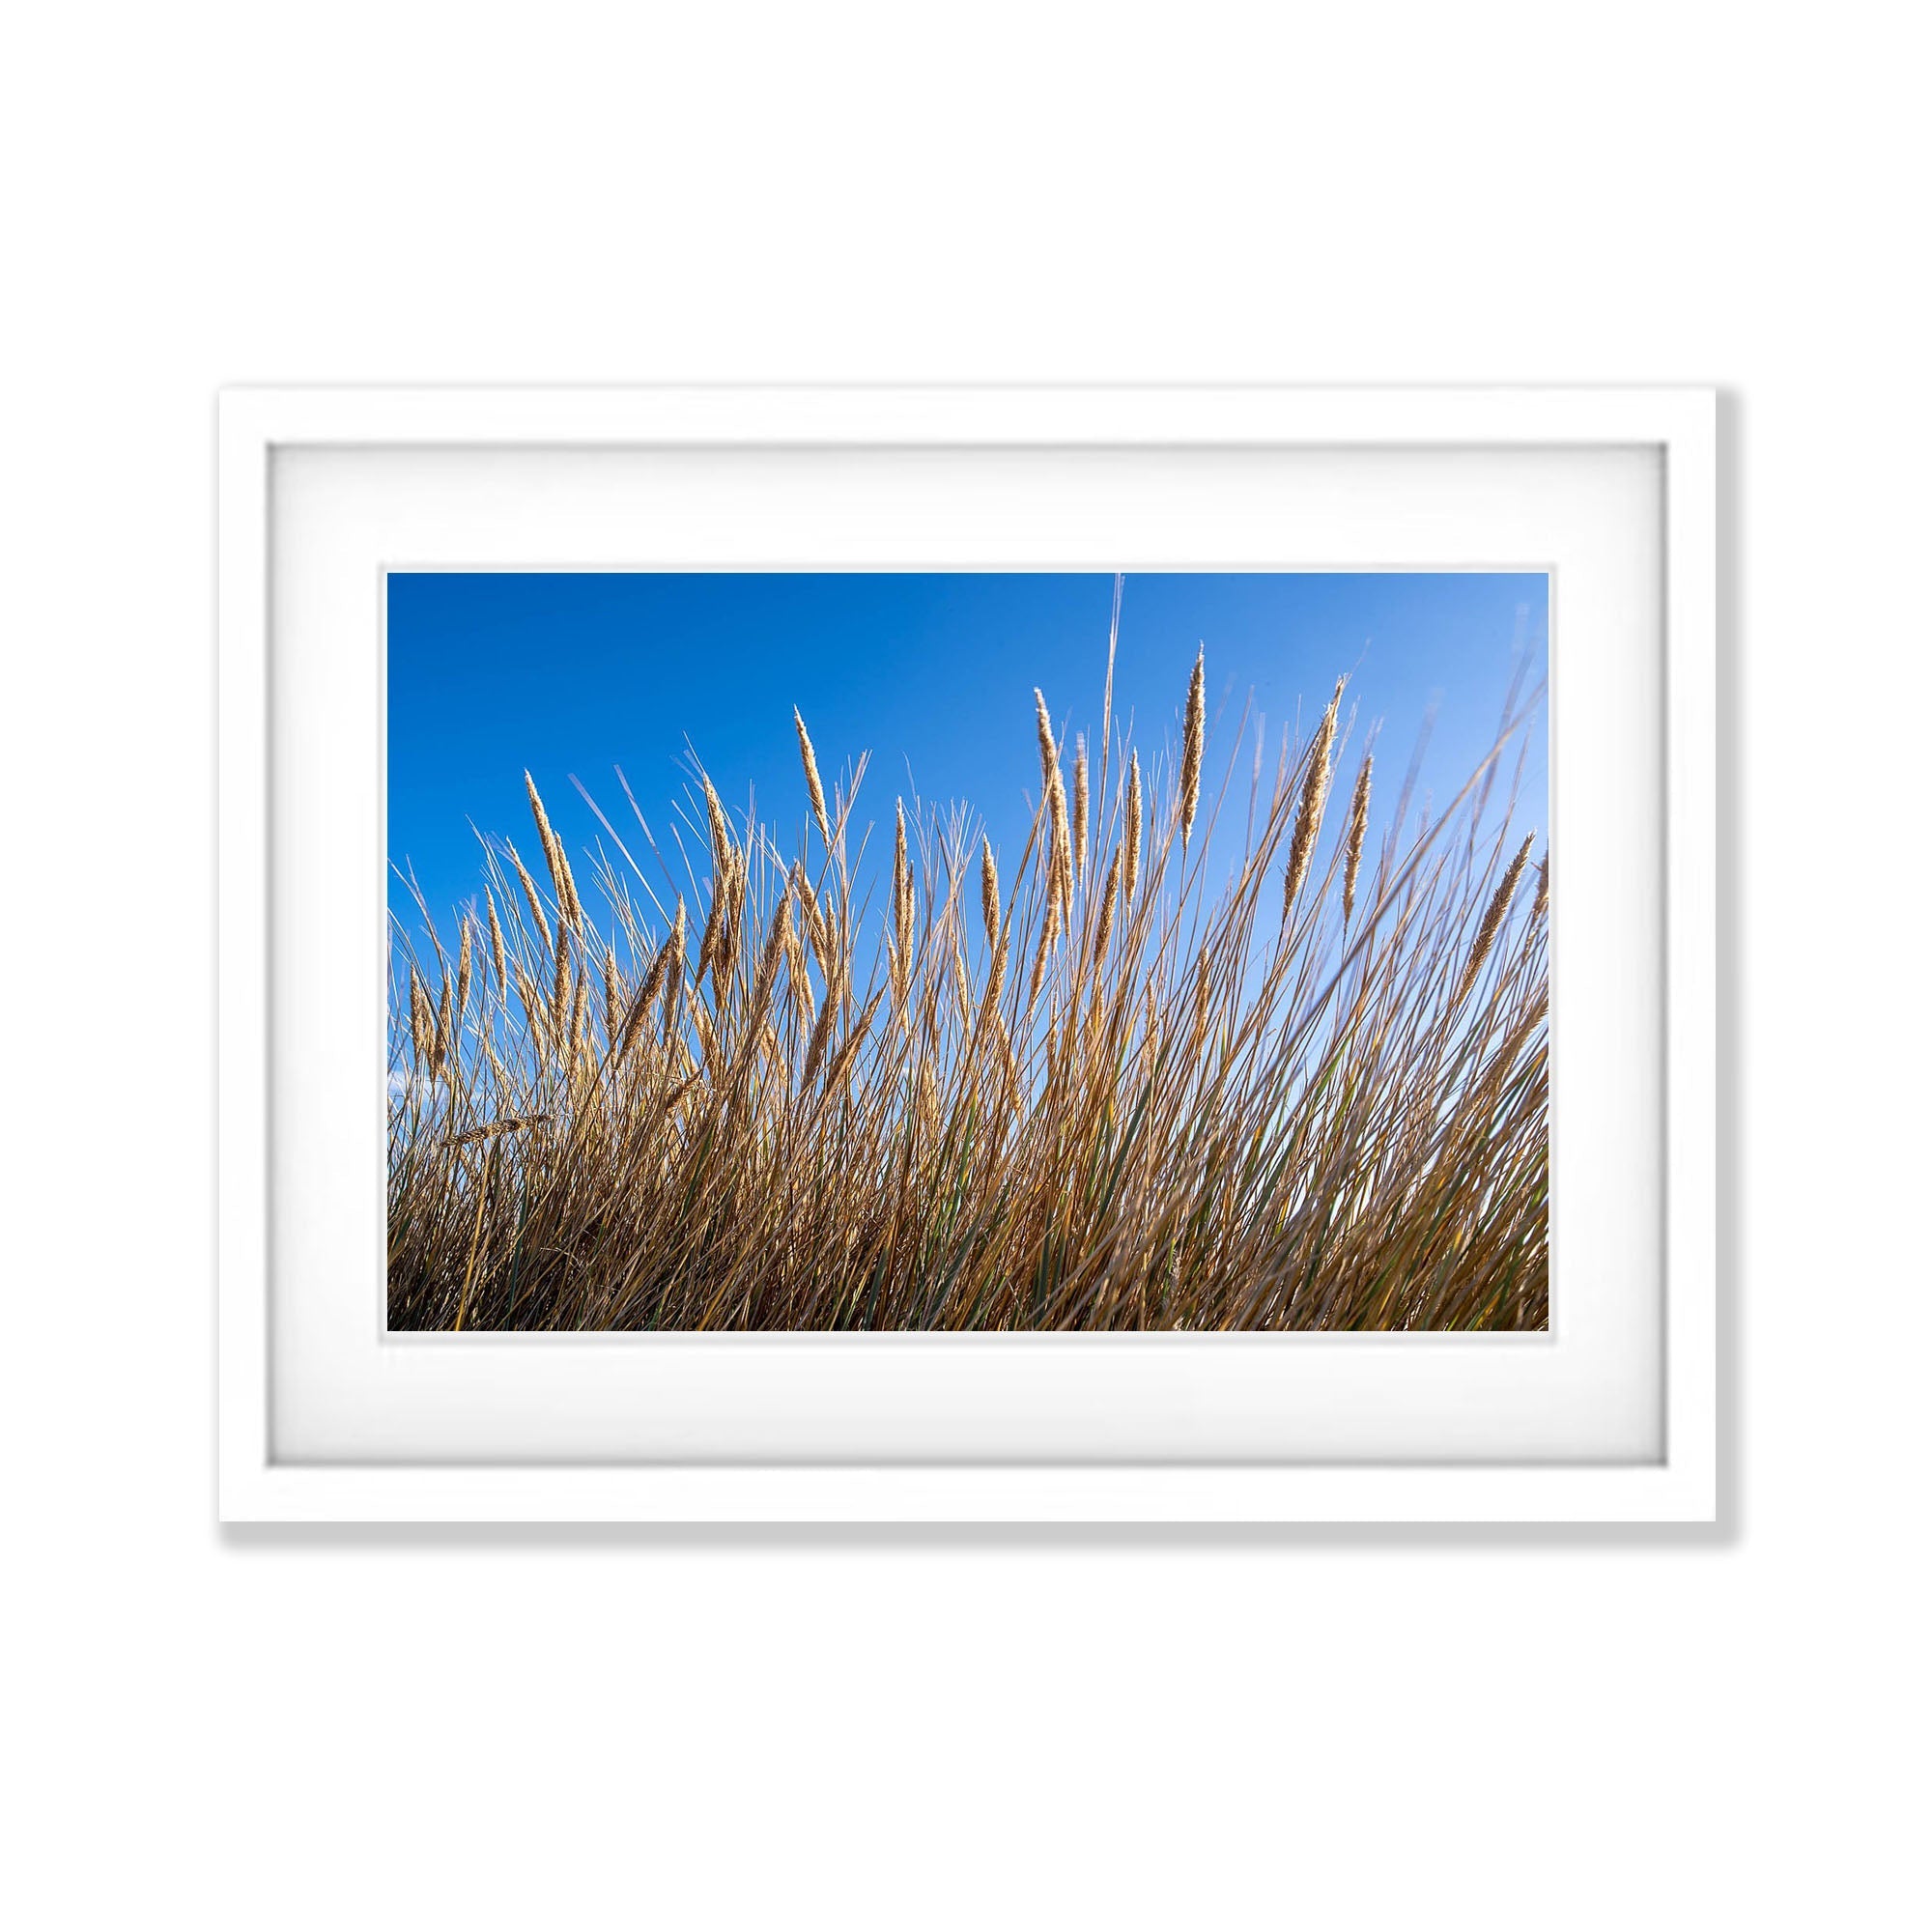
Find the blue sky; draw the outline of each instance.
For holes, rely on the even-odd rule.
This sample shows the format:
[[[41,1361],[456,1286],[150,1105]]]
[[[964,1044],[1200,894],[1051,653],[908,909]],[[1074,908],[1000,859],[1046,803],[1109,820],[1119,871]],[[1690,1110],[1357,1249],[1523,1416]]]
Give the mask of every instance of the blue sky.
[[[619,766],[663,846],[695,751],[734,816],[753,801],[786,851],[807,810],[791,720],[793,703],[804,712],[829,787],[863,750],[873,754],[854,823],[890,827],[895,795],[969,803],[985,821],[1008,876],[1024,843],[1038,775],[1032,689],[1040,685],[1067,746],[1083,728],[1096,751],[1114,580],[1100,574],[410,574],[388,577],[388,853],[412,869],[440,924],[480,891],[480,853],[469,824],[533,851],[522,776],[527,766],[573,858],[610,841],[569,780],[578,777],[646,865],[614,768]],[[1116,721],[1132,717],[1144,755],[1177,727],[1198,642],[1207,648],[1210,777],[1218,775],[1248,695],[1266,721],[1270,770],[1283,723],[1311,724],[1343,671],[1360,715],[1347,771],[1365,724],[1379,720],[1377,803],[1391,810],[1410,750],[1433,703],[1437,711],[1421,781],[1446,803],[1492,740],[1519,650],[1530,654],[1526,690],[1542,680],[1548,660],[1548,580],[1532,574],[1165,574],[1125,579],[1115,683]],[[1547,829],[1547,735],[1540,722],[1532,737],[1519,820]],[[1229,820],[1244,820],[1252,719]],[[392,875],[389,903],[409,924],[417,918]]]

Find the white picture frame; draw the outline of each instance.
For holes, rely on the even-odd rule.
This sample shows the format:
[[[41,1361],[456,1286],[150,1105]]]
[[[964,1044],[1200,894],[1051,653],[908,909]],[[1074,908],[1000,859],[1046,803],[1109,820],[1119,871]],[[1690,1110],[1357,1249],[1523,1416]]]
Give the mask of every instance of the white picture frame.
[[[219,400],[219,1514],[224,1520],[1709,1522],[1719,1502],[1716,1208],[1716,398],[1708,389],[816,388],[233,389]],[[630,1338],[596,1338],[523,1356],[462,1337],[467,1393],[437,1380],[456,1358],[344,1321],[360,1384],[320,1396],[304,1379],[328,1358],[273,1265],[275,1215],[320,1230],[343,1220],[360,1174],[354,1159],[277,1163],[270,1093],[286,1094],[301,1044],[277,1039],[270,915],[325,874],[277,861],[301,812],[275,796],[274,706],[304,687],[294,654],[318,577],[294,568],[278,516],[344,514],[344,454],[433,466],[437,513],[418,527],[497,531],[432,555],[363,532],[378,559],[508,567],[521,530],[519,466],[588,493],[618,457],[639,472],[698,460],[728,501],[734,462],[766,464],[763,515],[779,515],[804,463],[833,464],[883,501],[867,471],[991,461],[1019,488],[1032,467],[1084,461],[1083,476],[1149,478],[1139,498],[1024,557],[1011,531],[981,554],[965,526],[952,564],[1113,567],[1115,529],[1159,529],[1161,466],[1185,467],[1192,501],[1278,465],[1355,520],[1347,551],[1265,554],[1251,535],[1237,556],[1175,539],[1179,567],[1361,565],[1394,465],[1416,464],[1436,479],[1389,523],[1388,566],[1473,567],[1537,559],[1489,549],[1476,522],[1447,536],[1456,503],[1506,529],[1524,464],[1559,478],[1602,459],[1651,478],[1656,517],[1641,558],[1655,584],[1655,741],[1575,754],[1607,814],[1620,770],[1653,774],[1628,789],[1658,919],[1640,968],[1644,1039],[1577,1040],[1570,1064],[1650,1067],[1657,1131],[1626,1138],[1625,1179],[1655,1208],[1632,1249],[1655,1258],[1654,1279],[1618,1293],[1651,1296],[1645,1451],[1575,1452],[1548,1417],[1534,1455],[1480,1429],[1485,1338],[1463,1338],[1431,1408],[1404,1396],[1428,1366],[1417,1350],[1321,1347],[1324,1338],[1209,1338],[1175,1374],[1222,1377],[1233,1412],[1245,1364],[1293,1372],[1298,1427],[1235,1456],[1211,1430],[1159,1433],[1161,1377],[1181,1360],[1133,1337],[1024,1354],[982,1340],[968,1357],[938,1337],[896,1363],[936,1415],[1009,1383],[986,1427],[935,1445],[879,1397],[879,1378],[798,1338],[736,1338],[736,1352],[652,1354]],[[820,1381],[819,1405],[876,1403],[872,1433],[691,1431],[697,1453],[641,1453],[624,1426],[645,1385],[699,1406],[712,1375],[730,1377],[776,1415],[790,1382]],[[532,537],[520,561],[541,567],[752,567],[705,524],[666,517],[638,555],[582,497],[574,537]],[[311,703],[297,730],[338,733],[332,753],[367,767],[382,734],[359,668],[343,709]],[[332,625],[304,664],[379,646],[379,599]],[[767,562],[864,565],[870,540],[851,514],[820,557],[793,545]],[[427,1453],[408,1420],[463,1395],[469,1419]],[[559,1421],[545,1436],[525,1410],[608,1420],[609,1453]],[[316,1268],[329,1295],[361,1260]],[[1575,1120],[1591,1119],[1581,1073],[1570,1087]],[[1551,950],[1559,990],[1568,970],[1559,920]],[[1558,1197],[1566,1184],[1562,1135],[1551,1139]],[[1611,514],[1581,487],[1577,517]],[[542,1397],[506,1400],[521,1375]],[[997,1433],[1009,1397],[1013,1454]],[[1077,1413],[1088,1435],[1048,1426]],[[1559,695],[1565,645],[1551,637]]]

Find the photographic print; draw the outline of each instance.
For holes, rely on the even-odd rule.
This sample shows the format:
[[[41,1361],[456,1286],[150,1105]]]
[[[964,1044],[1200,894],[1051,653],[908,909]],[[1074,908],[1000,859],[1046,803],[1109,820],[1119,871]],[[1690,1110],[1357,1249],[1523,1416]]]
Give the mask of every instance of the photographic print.
[[[925,1331],[1538,1330],[1548,1327],[1548,579],[1532,573],[401,573],[387,575],[388,1320],[391,1330]]]

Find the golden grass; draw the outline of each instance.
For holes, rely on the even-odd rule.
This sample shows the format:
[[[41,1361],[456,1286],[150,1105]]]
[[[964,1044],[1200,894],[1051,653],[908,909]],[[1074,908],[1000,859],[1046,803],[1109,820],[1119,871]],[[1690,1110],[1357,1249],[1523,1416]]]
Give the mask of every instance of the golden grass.
[[[1046,698],[1035,694],[1042,784],[1031,833],[1007,878],[988,837],[964,810],[895,806],[889,900],[874,899],[854,817],[863,758],[829,798],[803,717],[793,713],[805,781],[801,828],[787,852],[766,825],[734,826],[707,778],[697,779],[709,873],[662,862],[662,878],[592,863],[603,912],[593,921],[533,781],[527,791],[551,890],[546,895],[507,840],[487,842],[483,916],[462,915],[454,963],[433,934],[399,932],[391,1034],[389,1319],[396,1328],[1123,1329],[1538,1327],[1548,1324],[1546,853],[1527,911],[1517,900],[1534,839],[1510,849],[1484,808],[1501,742],[1444,812],[1370,837],[1371,758],[1362,755],[1346,822],[1324,847],[1323,815],[1344,731],[1340,684],[1317,726],[1266,783],[1257,760],[1246,838],[1235,853],[1204,798],[1208,743],[1204,652],[1180,706],[1179,747],[1150,759],[1111,731],[1111,671],[1095,756],[1076,738],[1070,801]]]
[[[1206,733],[1205,672],[1205,644],[1200,647],[1191,678],[1186,708],[1179,792],[1183,852],[1187,845],[1198,810]]]
[[[1466,997],[1475,984],[1500,930],[1534,841],[1533,834],[1524,838],[1494,890],[1478,929],[1457,995],[1458,1002]]]
[[[1374,759],[1372,753],[1365,753],[1359,769],[1351,800],[1349,823],[1345,840],[1344,872],[1344,928],[1352,921],[1357,895],[1361,861],[1365,845],[1372,788]]]
[[[1320,832],[1332,774],[1332,754],[1338,713],[1345,680],[1338,680],[1333,696],[1321,719],[1313,743],[1305,758],[1302,790],[1292,838],[1285,877],[1283,922],[1286,926],[1307,878]]]
[[[801,713],[794,707],[793,715],[807,786],[808,798],[822,838],[828,851],[832,844],[832,832],[827,814],[825,799],[812,743]]]

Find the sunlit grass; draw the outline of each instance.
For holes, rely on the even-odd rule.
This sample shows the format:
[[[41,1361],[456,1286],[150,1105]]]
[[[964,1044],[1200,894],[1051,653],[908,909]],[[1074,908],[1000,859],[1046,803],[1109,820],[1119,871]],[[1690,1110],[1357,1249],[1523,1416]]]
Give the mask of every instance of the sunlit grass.
[[[1121,1329],[1541,1327],[1548,1324],[1547,872],[1490,799],[1509,731],[1442,814],[1427,820],[1404,789],[1378,838],[1368,831],[1375,774],[1336,698],[1271,770],[1212,767],[1197,669],[1174,746],[1145,760],[1104,710],[1096,753],[1066,752],[1040,703],[1041,789],[1029,842],[1006,875],[971,814],[897,801],[878,833],[857,815],[866,759],[828,793],[803,719],[798,821],[785,837],[733,817],[699,774],[688,821],[696,863],[639,825],[579,881],[532,786],[533,840],[485,845],[485,892],[445,939],[421,904],[421,931],[399,930],[391,1003],[389,1321],[401,1328]],[[1230,857],[1224,806],[1245,790],[1248,829]]]

